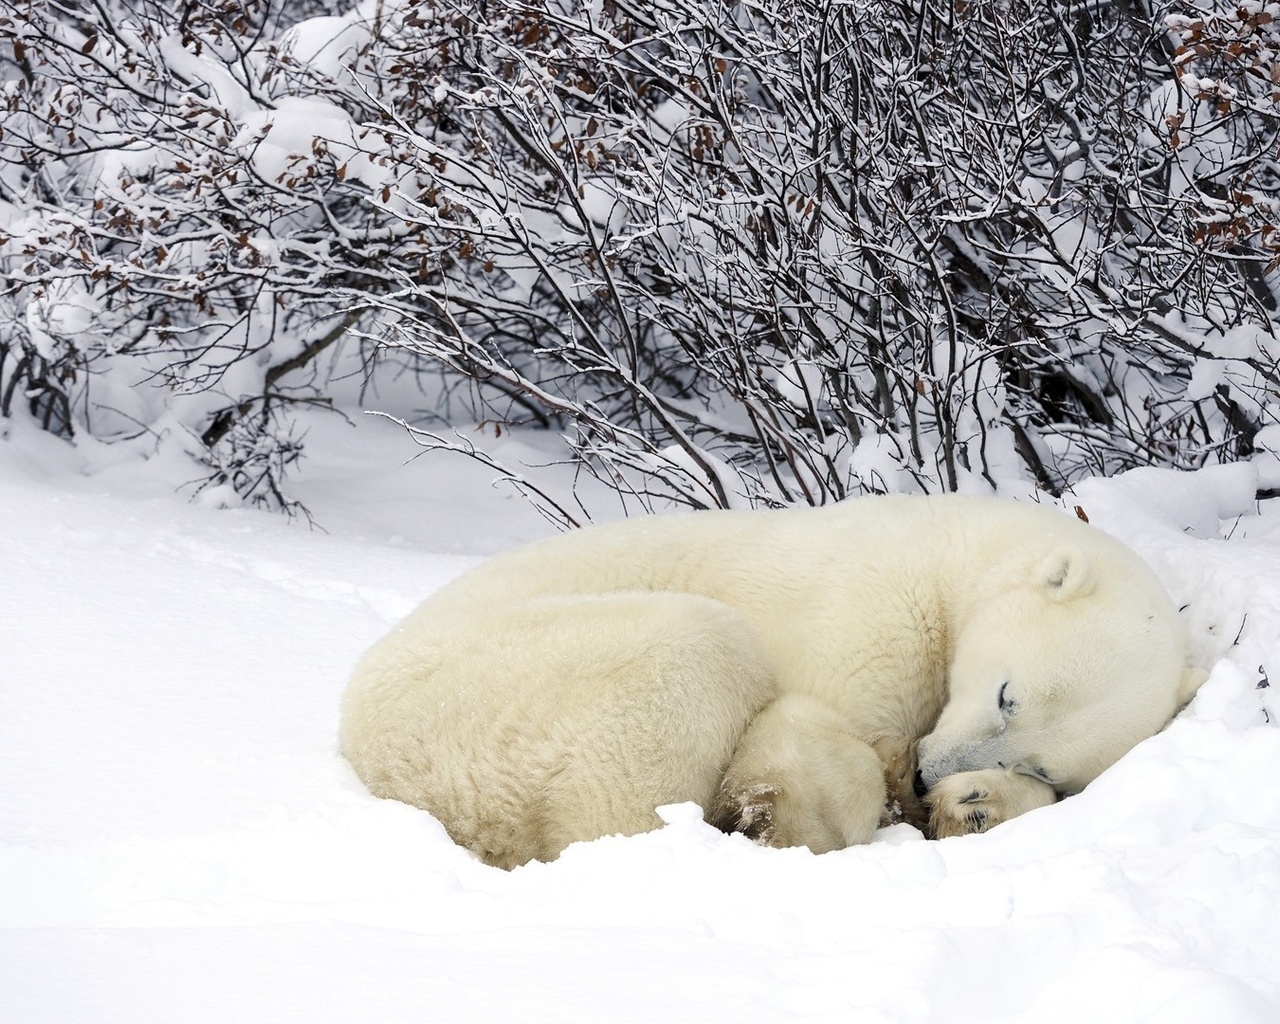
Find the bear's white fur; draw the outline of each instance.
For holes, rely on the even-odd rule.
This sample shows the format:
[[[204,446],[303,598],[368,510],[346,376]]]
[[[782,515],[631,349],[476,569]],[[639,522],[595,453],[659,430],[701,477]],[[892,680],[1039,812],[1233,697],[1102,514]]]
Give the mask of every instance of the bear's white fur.
[[[430,810],[458,842],[499,867],[553,858],[571,842],[656,828],[655,806],[695,800],[716,823],[774,845],[804,845],[819,852],[867,841],[880,822],[900,816],[923,824],[922,784],[938,836],[977,831],[1080,789],[1137,743],[1162,728],[1203,677],[1185,668],[1185,643],[1175,610],[1155,577],[1129,549],[1062,511],[992,499],[941,496],[864,498],[820,508],[651,517],[573,532],[492,559],[434,594],[369,651],[357,668],[342,707],[341,749],[372,792]]]

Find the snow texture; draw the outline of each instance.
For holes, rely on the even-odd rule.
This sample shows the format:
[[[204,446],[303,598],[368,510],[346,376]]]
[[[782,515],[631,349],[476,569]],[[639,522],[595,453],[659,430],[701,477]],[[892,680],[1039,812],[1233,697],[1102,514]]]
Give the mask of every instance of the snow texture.
[[[908,825],[882,831],[871,845],[826,855],[764,849],[706,826],[693,806],[665,808],[663,831],[572,846],[558,861],[501,873],[455,847],[427,813],[369,796],[335,749],[337,707],[350,665],[404,610],[485,554],[549,530],[519,499],[491,489],[482,468],[436,460],[401,467],[405,436],[376,420],[318,445],[297,487],[328,532],[310,531],[264,513],[193,506],[155,486],[180,465],[109,464],[11,423],[0,461],[0,1020],[38,1022],[530,1021],[867,1022],[1272,1022],[1280,1018],[1280,805],[1271,793],[1280,774],[1280,703],[1266,673],[1280,681],[1280,500],[1255,505],[1248,466],[1183,475],[1153,470],[1084,483],[1067,501],[1137,548],[1163,577],[1186,614],[1211,677],[1189,709],[1077,796],[974,837],[927,843]]]

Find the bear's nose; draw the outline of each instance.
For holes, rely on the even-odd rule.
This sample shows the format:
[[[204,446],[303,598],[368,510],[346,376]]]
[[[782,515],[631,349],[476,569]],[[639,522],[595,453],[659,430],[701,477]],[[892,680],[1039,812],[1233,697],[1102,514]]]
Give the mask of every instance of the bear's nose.
[[[913,776],[913,792],[917,798],[923,798],[927,792],[927,787],[921,772],[918,768]]]

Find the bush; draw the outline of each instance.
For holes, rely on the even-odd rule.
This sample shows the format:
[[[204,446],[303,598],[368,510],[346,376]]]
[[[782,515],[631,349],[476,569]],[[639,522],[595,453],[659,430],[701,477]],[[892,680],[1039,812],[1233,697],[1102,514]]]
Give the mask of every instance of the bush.
[[[795,0],[784,5],[679,0],[382,2],[285,26],[280,4],[218,1],[167,16],[152,4],[118,2],[89,14],[34,2],[0,18],[15,57],[8,73],[0,200],[10,204],[2,253],[11,280],[0,317],[0,396],[6,416],[22,401],[53,430],[106,432],[175,413],[201,443],[215,480],[281,505],[280,470],[296,452],[288,408],[328,398],[316,364],[346,334],[414,375],[446,371],[469,400],[453,414],[562,430],[584,467],[648,505],[817,504],[867,490],[956,490],[1020,476],[1054,492],[1081,475],[1147,464],[1189,467],[1252,456],[1261,429],[1277,421],[1274,31],[1275,4],[1190,13],[1123,5]],[[140,366],[158,388],[150,407],[117,382]],[[457,446],[412,422],[424,444]],[[269,470],[237,472],[246,451]]]

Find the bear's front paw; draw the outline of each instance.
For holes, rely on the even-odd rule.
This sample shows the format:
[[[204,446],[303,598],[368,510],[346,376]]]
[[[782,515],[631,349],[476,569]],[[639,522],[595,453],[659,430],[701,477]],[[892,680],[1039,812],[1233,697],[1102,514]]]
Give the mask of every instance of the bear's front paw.
[[[712,809],[707,818],[710,824],[728,833],[741,833],[761,845],[772,845],[776,833],[774,808],[779,791],[773,786],[762,782],[739,790],[730,790],[722,788]]]
[[[991,793],[987,788],[962,776],[950,776],[939,781],[927,798],[930,805],[929,828],[935,839],[983,832],[996,823],[991,813]]]
[[[940,779],[927,794],[926,800],[930,807],[930,832],[937,839],[983,832],[1002,822],[1039,807],[1054,803],[1058,797],[1052,787],[1037,779],[1002,769],[988,769],[954,774]]]

